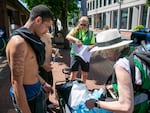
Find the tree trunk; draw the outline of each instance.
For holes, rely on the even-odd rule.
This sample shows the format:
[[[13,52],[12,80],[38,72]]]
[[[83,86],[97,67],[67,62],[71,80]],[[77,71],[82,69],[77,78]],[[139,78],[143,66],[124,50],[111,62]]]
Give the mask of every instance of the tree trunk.
[[[63,29],[63,33],[64,37],[65,38],[68,32],[67,19],[68,3],[68,0],[65,0],[64,5],[63,3],[64,9],[63,7],[62,11],[61,20],[60,18],[62,25]],[[65,39],[63,40],[65,40],[64,47],[65,49],[69,49],[70,48],[69,45],[69,41]]]

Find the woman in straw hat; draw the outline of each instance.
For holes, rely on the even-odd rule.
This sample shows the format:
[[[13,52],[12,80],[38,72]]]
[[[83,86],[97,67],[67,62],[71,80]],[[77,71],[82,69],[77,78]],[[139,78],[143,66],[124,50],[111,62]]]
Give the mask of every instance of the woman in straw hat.
[[[128,60],[123,58],[124,59],[120,59],[114,66],[116,74],[118,86],[118,93],[119,97],[114,101],[100,101],[102,100],[97,101],[94,99],[90,99],[86,101],[86,106],[90,109],[91,109],[96,106],[97,107],[101,108],[117,113],[131,113],[133,112],[134,104],[134,99],[132,81],[130,75],[129,67],[129,63]],[[106,58],[112,61],[116,61],[120,55],[121,51],[127,47],[133,41],[129,40],[122,40],[122,39],[119,33],[116,29],[109,29],[111,30],[107,30],[98,34],[96,38],[97,42],[98,42],[96,47],[95,47],[91,50],[92,52],[97,51],[105,58]],[[115,98],[116,98],[114,92],[114,86],[110,85],[105,87],[111,92],[111,93],[114,97]]]

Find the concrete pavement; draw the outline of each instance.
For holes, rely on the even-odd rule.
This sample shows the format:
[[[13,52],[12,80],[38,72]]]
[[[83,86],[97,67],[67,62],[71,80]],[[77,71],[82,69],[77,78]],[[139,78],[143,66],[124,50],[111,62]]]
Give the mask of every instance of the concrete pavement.
[[[0,62],[0,113],[15,113],[13,109],[12,102],[11,104],[11,99],[9,95],[10,79],[10,73],[6,58],[7,57],[1,57]]]

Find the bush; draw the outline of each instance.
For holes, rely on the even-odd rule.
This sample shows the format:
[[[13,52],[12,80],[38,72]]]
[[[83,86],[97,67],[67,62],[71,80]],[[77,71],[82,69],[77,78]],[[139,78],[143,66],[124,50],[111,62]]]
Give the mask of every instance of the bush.
[[[145,27],[143,25],[139,25],[137,26],[132,30],[136,31],[141,29]]]
[[[108,30],[109,28],[108,24],[107,26],[106,24],[103,28],[104,30]]]

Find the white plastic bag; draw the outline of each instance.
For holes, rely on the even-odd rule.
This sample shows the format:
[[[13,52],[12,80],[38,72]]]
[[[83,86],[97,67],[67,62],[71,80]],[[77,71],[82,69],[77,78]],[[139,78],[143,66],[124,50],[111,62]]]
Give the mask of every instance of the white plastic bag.
[[[81,102],[85,102],[87,100],[89,92],[87,87],[86,84],[85,84],[81,82],[75,81],[73,81],[73,84],[70,94],[68,101],[69,106],[74,109],[77,109],[77,107]]]

